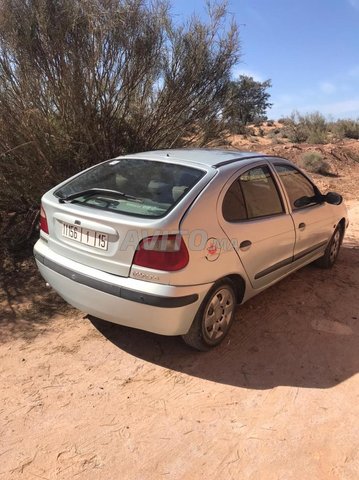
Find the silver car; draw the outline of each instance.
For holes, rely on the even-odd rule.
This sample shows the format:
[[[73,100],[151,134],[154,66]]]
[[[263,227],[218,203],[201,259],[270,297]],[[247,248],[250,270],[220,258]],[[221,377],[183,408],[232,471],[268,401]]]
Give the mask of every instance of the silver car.
[[[199,149],[155,151],[124,156],[109,160],[86,170],[50,190],[42,197],[40,237],[34,249],[37,265],[43,277],[67,302],[85,312],[111,322],[165,335],[181,335],[186,343],[201,351],[219,344],[229,331],[236,307],[301,267],[314,261],[326,269],[334,264],[348,224],[346,208],[340,195],[333,192],[322,195],[311,179],[288,160],[256,153]]]

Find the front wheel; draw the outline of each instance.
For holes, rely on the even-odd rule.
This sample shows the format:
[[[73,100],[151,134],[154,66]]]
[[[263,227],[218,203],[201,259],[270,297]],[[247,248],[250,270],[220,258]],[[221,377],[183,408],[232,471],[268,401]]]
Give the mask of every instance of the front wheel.
[[[342,242],[343,232],[341,225],[338,225],[325,251],[325,254],[315,262],[318,267],[325,268],[331,268],[334,264],[338,256],[340,248]]]
[[[198,350],[202,351],[206,351],[222,342],[228,332],[233,321],[236,303],[236,297],[233,284],[229,279],[225,279],[216,283],[209,292],[202,303],[194,319],[189,331],[182,337],[185,343]]]

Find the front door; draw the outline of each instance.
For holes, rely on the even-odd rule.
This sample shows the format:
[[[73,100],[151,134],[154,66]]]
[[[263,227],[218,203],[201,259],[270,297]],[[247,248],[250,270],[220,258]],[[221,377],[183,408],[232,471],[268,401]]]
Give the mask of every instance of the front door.
[[[296,168],[286,164],[275,163],[274,167],[282,182],[288,198],[292,211],[292,216],[296,231],[296,239],[294,253],[294,261],[306,258],[325,250],[326,246],[334,231],[335,227],[335,220],[330,207],[327,203],[316,203],[315,197],[319,192],[317,188]],[[305,207],[299,208],[295,207],[295,201],[303,196],[312,197],[314,202]]]

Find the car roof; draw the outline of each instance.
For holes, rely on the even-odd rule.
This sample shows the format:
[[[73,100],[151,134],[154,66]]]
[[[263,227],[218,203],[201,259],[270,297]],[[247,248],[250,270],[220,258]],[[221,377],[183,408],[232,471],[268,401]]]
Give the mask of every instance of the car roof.
[[[213,149],[182,149],[168,149],[145,152],[128,155],[125,157],[165,161],[165,160],[183,164],[199,164],[208,167],[218,167],[238,161],[256,159],[270,156],[262,153],[235,150]]]

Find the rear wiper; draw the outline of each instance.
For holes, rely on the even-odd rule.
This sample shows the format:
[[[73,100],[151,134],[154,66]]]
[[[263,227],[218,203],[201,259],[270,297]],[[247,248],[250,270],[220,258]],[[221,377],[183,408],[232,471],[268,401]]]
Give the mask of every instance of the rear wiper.
[[[93,188],[85,190],[79,191],[64,197],[59,197],[59,203],[63,203],[70,202],[82,196],[90,197],[98,194],[102,194],[120,197],[133,200],[142,203],[142,200],[140,198],[115,190],[100,188]]]

